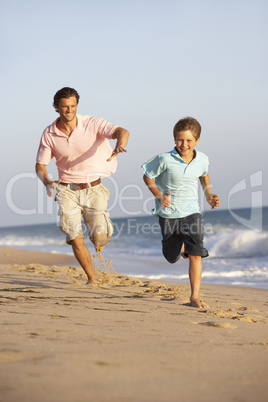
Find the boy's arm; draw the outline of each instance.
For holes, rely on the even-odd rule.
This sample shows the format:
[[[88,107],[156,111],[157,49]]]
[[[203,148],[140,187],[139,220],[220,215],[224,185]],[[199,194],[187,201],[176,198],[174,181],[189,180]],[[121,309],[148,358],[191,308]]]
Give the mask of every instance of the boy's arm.
[[[143,177],[143,179],[145,183],[148,188],[159,202],[163,208],[164,208],[168,207],[171,203],[171,200],[167,197],[172,193],[166,194],[162,194],[164,193],[160,192],[155,183],[155,180],[153,179],[148,178],[145,174]]]
[[[212,209],[213,209],[217,208],[220,204],[219,196],[215,194],[211,193],[210,182],[209,174],[205,175],[207,176],[199,177],[199,179],[205,196],[208,203],[211,205]]]

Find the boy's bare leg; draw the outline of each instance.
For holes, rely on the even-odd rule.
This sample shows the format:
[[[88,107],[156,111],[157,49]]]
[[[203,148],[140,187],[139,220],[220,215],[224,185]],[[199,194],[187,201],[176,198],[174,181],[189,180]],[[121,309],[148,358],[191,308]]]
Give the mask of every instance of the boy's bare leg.
[[[185,247],[183,242],[180,254],[184,259],[188,259],[190,257],[185,256],[184,251],[185,251]]]
[[[200,256],[197,256],[189,255],[189,274],[191,290],[190,305],[190,306],[200,308],[207,308],[210,307],[199,300],[199,292],[201,283],[202,269],[202,261]]]
[[[84,243],[84,239],[75,239],[71,241],[71,242],[74,254],[77,260],[80,264],[84,270],[88,278],[87,284],[97,279],[97,278],[92,265],[90,253]]]

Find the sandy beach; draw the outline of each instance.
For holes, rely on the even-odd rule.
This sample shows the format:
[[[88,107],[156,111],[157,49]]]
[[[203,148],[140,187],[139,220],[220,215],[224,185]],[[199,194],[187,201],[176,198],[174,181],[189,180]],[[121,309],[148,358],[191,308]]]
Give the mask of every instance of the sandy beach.
[[[208,310],[195,309],[188,306],[190,290],[188,284],[175,282],[160,282],[128,277],[113,270],[113,261],[93,256],[94,262],[101,284],[85,286],[86,278],[81,268],[77,267],[74,258],[64,255],[28,251],[2,247],[0,251],[1,340],[0,355],[0,402],[97,401],[105,402],[182,401],[198,402],[245,401],[266,402],[268,391],[268,302],[266,290],[202,284],[201,298],[211,306]]]

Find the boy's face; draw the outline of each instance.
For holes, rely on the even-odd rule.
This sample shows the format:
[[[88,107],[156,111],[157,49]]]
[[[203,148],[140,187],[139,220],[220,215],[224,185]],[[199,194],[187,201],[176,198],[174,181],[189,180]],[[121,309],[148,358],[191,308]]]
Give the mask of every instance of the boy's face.
[[[193,152],[196,145],[197,145],[199,141],[200,140],[195,138],[190,130],[185,130],[187,131],[182,131],[177,133],[176,135],[175,144],[181,158],[187,162],[193,158]]]

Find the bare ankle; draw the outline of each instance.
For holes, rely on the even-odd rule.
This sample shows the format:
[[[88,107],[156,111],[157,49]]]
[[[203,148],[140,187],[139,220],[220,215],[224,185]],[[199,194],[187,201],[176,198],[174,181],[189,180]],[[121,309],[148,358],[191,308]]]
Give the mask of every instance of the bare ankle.
[[[208,308],[210,307],[198,298],[192,297],[191,296],[190,301],[189,305],[192,307],[199,308]]]
[[[91,276],[93,277],[87,279],[89,280],[85,283],[88,284],[89,284],[96,281],[97,279],[96,275],[95,277]]]

